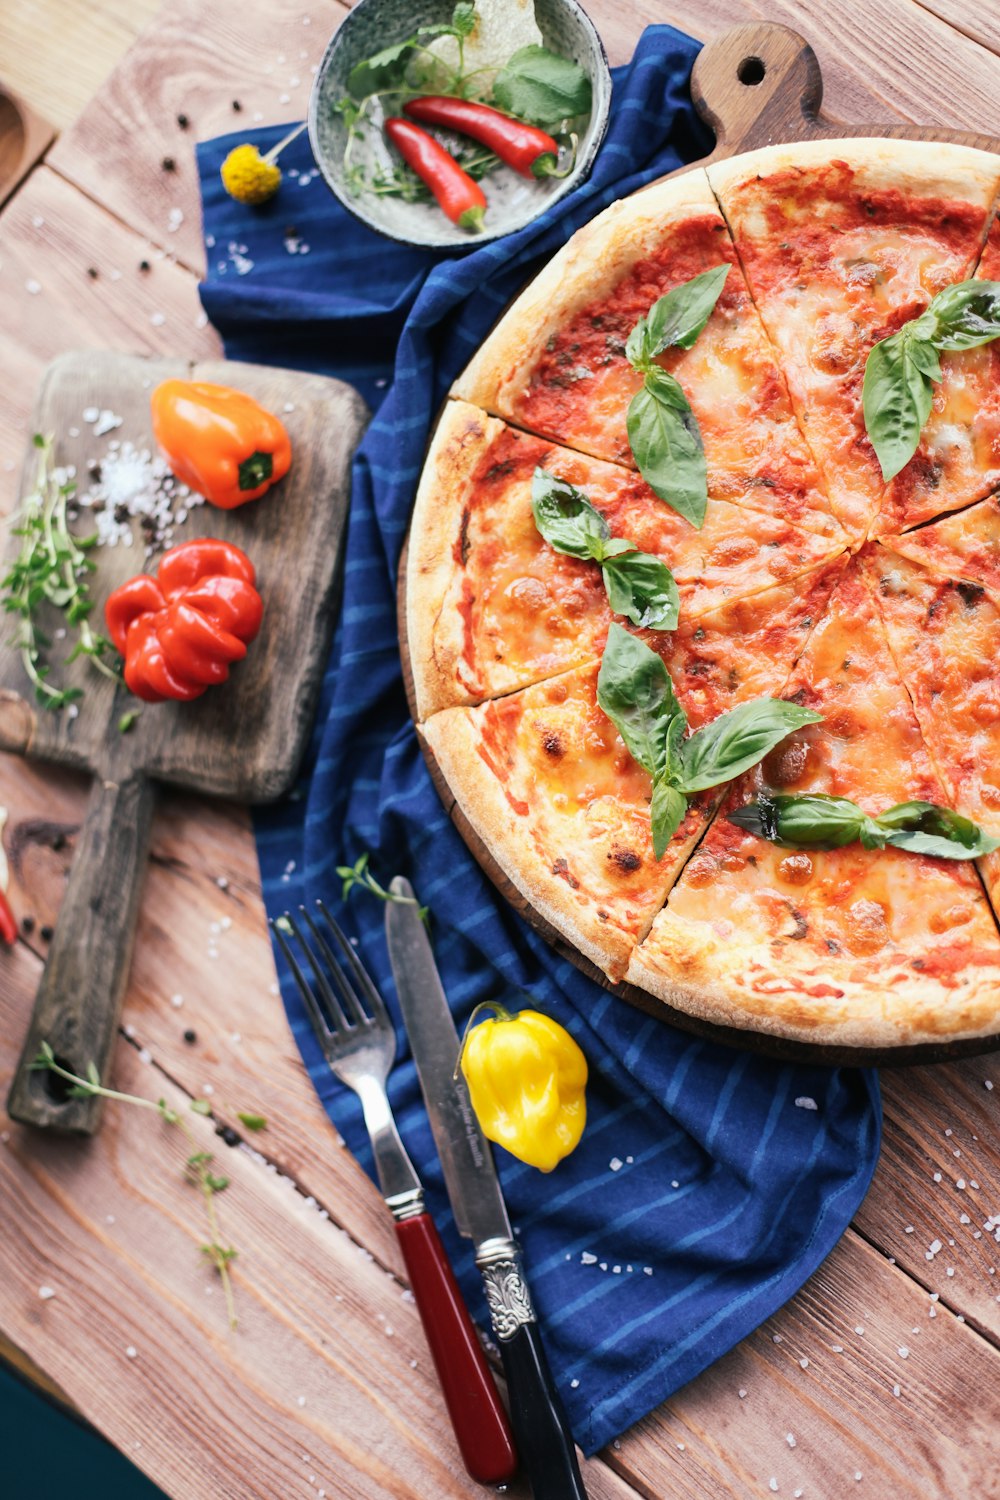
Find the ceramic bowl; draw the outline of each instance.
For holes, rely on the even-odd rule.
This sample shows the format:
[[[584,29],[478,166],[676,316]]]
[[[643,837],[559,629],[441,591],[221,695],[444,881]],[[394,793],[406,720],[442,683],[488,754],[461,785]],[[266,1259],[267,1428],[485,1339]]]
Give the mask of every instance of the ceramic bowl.
[[[313,86],[307,119],[313,155],[328,186],[345,207],[366,225],[398,241],[425,248],[465,248],[501,237],[525,226],[587,176],[606,130],[612,85],[605,52],[593,24],[575,0],[535,0],[535,15],[545,44],[551,51],[574,59],[591,77],[593,97],[592,112],[580,136],[574,167],[568,177],[528,180],[501,164],[483,183],[489,202],[483,233],[471,234],[450,223],[436,203],[410,203],[400,198],[348,191],[343,159],[347,133],[342,119],[332,106],[347,94],[347,78],[357,62],[411,35],[417,26],[450,21],[455,0],[358,0],[329,42]],[[353,149],[366,168],[391,168],[398,161],[379,131],[368,131],[368,142],[356,142]]]

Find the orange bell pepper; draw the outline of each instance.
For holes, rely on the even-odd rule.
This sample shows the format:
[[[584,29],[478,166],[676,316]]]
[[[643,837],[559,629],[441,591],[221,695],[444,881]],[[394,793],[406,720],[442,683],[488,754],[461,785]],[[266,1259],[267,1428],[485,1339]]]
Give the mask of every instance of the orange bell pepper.
[[[129,690],[144,701],[191,700],[202,695],[208,686],[228,679],[230,663],[245,658],[248,643],[258,634],[262,616],[262,601],[256,589],[254,566],[240,549],[223,541],[205,538],[184,543],[163,555],[157,575],[138,574],[111,593],[104,608],[108,633],[124,660],[124,678]]]
[[[170,379],[158,385],[151,395],[152,426],[155,438],[174,475],[219,508],[230,509],[260,497],[289,471],[292,456],[290,439],[282,422],[244,392],[211,383]]]

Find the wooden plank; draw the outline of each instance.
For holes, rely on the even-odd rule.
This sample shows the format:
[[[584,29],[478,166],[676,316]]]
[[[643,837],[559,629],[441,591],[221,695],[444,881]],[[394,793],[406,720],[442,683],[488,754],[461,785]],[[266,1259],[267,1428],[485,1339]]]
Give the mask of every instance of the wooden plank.
[[[68,126],[98,89],[139,31],[153,19],[161,0],[102,0],[98,6],[90,0],[5,0],[0,9],[0,53],[3,81],[17,90],[59,129]]]
[[[882,1077],[885,1129],[883,1149],[875,1183],[857,1217],[857,1226],[885,1255],[890,1256],[922,1285],[1000,1345],[1000,1244],[990,1222],[1000,1211],[1000,1059],[996,1055],[941,1067],[884,1071]]]
[[[995,1493],[994,1431],[1000,1416],[1000,1354],[944,1308],[931,1320],[927,1295],[851,1233],[804,1288],[780,1313],[623,1438],[606,1456],[639,1491],[661,1500],[750,1500],[773,1493],[837,1500],[866,1495],[904,1500]]]
[[[200,272],[204,265],[194,141],[259,124],[303,120],[313,76],[326,44],[344,12],[336,0],[319,0],[305,9],[299,0],[276,0],[253,9],[252,25],[248,25],[245,0],[220,0],[208,7],[199,0],[174,0],[138,40],[100,92],[50,154],[51,165],[126,222]],[[173,211],[181,210],[185,219],[174,232],[170,228]],[[177,170],[167,173],[158,168],[164,157],[174,160]],[[180,130],[175,120],[182,111],[190,120],[188,130]],[[327,191],[320,178],[307,191]]]
[[[916,0],[922,7],[931,12],[961,33],[994,52],[1000,53],[1000,12],[995,4],[973,5],[964,0]]]
[[[391,1222],[377,1189],[339,1140],[306,1076],[279,997],[260,891],[256,854],[246,810],[168,792],[163,795],[153,827],[150,864],[143,893],[133,967],[122,1020],[136,1045],[148,1050],[165,1073],[194,1097],[209,1087],[216,1116],[261,1151],[394,1273],[402,1276],[402,1264]],[[0,755],[0,801],[12,810],[5,838],[11,864],[11,902],[17,917],[32,916],[34,930],[24,940],[41,959],[47,951],[38,929],[55,922],[86,801],[87,783],[82,777]],[[252,1137],[236,1118],[239,1111],[261,1114],[269,1121],[267,1131]],[[197,1040],[188,1043],[183,1034],[191,1029]]]
[[[218,355],[219,339],[203,318],[194,277],[160,256],[152,245],[122,225],[45,167],[36,170],[0,216],[0,350],[4,362],[4,401],[0,405],[0,511],[7,513],[14,501],[21,460],[30,431],[30,413],[43,365],[69,347],[101,346],[140,353],[212,358]],[[147,273],[139,268],[143,259],[151,266]],[[95,279],[87,274],[91,267],[99,273]]]
[[[187,1146],[156,1114],[111,1104],[99,1147],[26,1131],[0,1118],[0,1187],[6,1207],[11,1264],[0,1285],[0,1321],[14,1341],[58,1383],[85,1416],[176,1500],[270,1500],[294,1492],[377,1500],[435,1500],[483,1493],[465,1474],[454,1446],[414,1304],[406,1288],[284,1178],[241,1150],[227,1153],[222,1167],[232,1184],[218,1202],[222,1237],[241,1253],[234,1267],[239,1330],[227,1330],[221,1287],[198,1251],[206,1231],[199,1195],[182,1173]],[[212,1123],[188,1112],[188,1098],[124,1040],[115,1059],[115,1082],[125,1091],[164,1100],[189,1120],[201,1150],[218,1151]],[[38,973],[38,960],[20,943],[0,970],[0,1070],[11,1066],[15,1035]],[[591,1500],[630,1500],[631,1488],[598,1460],[584,1466]],[[524,1500],[528,1489],[517,1482],[507,1492]]]
[[[591,5],[589,10],[607,44],[611,62],[622,62],[631,52],[638,29],[655,21],[668,23],[705,39],[735,24],[763,20],[781,23],[800,32],[816,51],[823,72],[825,109],[831,116],[854,122],[881,122],[897,114],[915,123],[969,129],[996,119],[996,61],[983,47],[909,0],[879,0],[878,5],[831,6],[821,0],[705,0],[695,15],[687,0],[631,0],[627,6]],[[961,90],[943,86],[943,59],[948,58],[948,77],[962,79]]]

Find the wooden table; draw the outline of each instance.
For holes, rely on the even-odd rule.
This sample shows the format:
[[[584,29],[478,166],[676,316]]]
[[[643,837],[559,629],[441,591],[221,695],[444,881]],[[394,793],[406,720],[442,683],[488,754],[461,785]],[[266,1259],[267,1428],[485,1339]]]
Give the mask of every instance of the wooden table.
[[[0,1121],[0,1332],[20,1360],[53,1385],[176,1500],[476,1496],[457,1458],[388,1217],[374,1187],[335,1137],[304,1073],[277,997],[249,821],[245,811],[167,794],[158,816],[113,1084],[179,1104],[208,1094],[218,1123],[238,1128],[246,1144],[228,1150],[207,1119],[190,1118],[233,1182],[219,1208],[240,1257],[235,1268],[240,1330],[227,1332],[219,1284],[197,1251],[204,1234],[197,1194],[182,1180],[179,1144],[161,1122],[112,1105],[95,1141],[49,1140]],[[790,1306],[586,1467],[593,1500],[633,1497],[874,1496],[879,1500],[998,1494],[993,1444],[1000,1404],[1000,1232],[989,1227],[1000,1210],[1000,1060],[884,1074],[885,1146],[871,1193],[839,1246]],[[192,141],[243,125],[301,118],[321,48],[344,12],[336,0],[172,0],[0,215],[0,505],[10,509],[38,376],[48,358],[77,345],[210,357],[220,346],[198,309],[201,245]],[[656,19],[706,34],[762,16],[797,27],[820,54],[830,113],[858,121],[890,118],[970,129],[996,123],[1000,78],[1000,6],[949,0],[701,0],[590,0],[613,63],[625,61],[643,24]],[[55,917],[86,793],[81,781],[0,758],[15,911],[35,915],[35,930],[0,960],[0,1085],[13,1067],[46,951],[39,930]],[[250,1138],[236,1118],[241,1109],[266,1115],[268,1130]]]

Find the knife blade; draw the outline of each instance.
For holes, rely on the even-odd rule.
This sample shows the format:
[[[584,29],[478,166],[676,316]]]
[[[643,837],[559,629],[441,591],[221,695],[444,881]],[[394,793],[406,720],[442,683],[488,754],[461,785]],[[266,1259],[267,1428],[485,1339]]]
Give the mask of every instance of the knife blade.
[[[488,1144],[475,1117],[463,1077],[455,1077],[460,1041],[411,885],[401,876],[391,883],[392,894],[405,899],[388,902],[385,919],[387,944],[401,1009],[456,1223],[461,1234],[474,1242],[476,1263],[482,1276],[494,1335],[501,1352],[508,1389],[515,1440],[536,1500],[587,1500],[574,1445],[543,1347],[534,1310]]]

